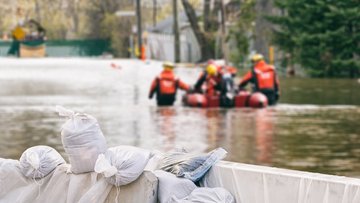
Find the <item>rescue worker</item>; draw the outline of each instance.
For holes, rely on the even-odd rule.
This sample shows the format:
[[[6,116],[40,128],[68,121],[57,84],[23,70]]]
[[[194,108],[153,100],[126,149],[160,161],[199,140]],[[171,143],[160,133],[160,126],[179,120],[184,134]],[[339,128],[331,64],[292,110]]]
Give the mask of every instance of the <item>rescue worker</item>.
[[[194,90],[197,92],[203,92],[203,85],[205,85],[204,92],[206,95],[211,96],[217,95],[218,91],[222,90],[221,89],[221,75],[219,69],[222,67],[217,66],[213,63],[209,62],[206,67],[206,68],[201,74],[194,86]]]
[[[174,66],[174,64],[169,62],[165,62],[163,65],[164,70],[160,73],[160,75],[155,78],[152,83],[151,86],[149,94],[149,99],[153,99],[152,98],[156,92],[157,105],[160,106],[171,106],[175,102],[177,89],[179,88],[183,90],[188,91],[189,90],[189,86],[185,83],[178,79],[173,72]]]
[[[269,105],[275,105],[279,98],[279,92],[280,94],[279,85],[279,81],[276,73],[275,66],[269,65],[264,61],[264,57],[260,54],[254,54],[251,58],[252,65],[252,69],[245,74],[241,81],[239,85],[240,90],[244,88],[250,81],[254,86],[253,91],[263,93],[267,97]]]

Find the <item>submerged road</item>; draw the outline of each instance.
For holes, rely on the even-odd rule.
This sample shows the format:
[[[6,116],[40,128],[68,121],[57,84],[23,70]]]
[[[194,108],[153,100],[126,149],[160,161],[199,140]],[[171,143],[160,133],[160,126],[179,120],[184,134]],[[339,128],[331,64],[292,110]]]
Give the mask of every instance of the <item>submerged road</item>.
[[[56,59],[49,58],[45,59],[0,59],[0,157],[18,159],[24,150],[35,145],[47,145],[55,148],[66,158],[60,136],[61,126],[65,121],[55,113],[55,104],[93,115],[98,119],[109,146],[131,145],[153,150],[167,151],[177,148],[184,148],[192,152],[205,152],[218,147],[224,147],[229,153],[226,159],[232,161],[349,176],[360,177],[360,128],[358,124],[360,117],[360,108],[356,106],[292,105],[281,103],[277,106],[265,109],[200,109],[181,107],[182,92],[178,91],[178,100],[174,107],[158,108],[153,100],[147,100],[148,92],[151,81],[161,70],[161,63],[153,61],[146,63],[134,60],[100,59]],[[176,68],[176,72],[186,83],[194,84],[201,69]]]

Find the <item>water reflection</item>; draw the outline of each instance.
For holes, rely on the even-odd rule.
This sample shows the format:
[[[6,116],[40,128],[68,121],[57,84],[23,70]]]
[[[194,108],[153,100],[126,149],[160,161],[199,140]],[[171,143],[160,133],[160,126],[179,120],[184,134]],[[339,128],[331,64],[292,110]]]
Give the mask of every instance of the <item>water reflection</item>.
[[[158,130],[161,135],[164,139],[163,140],[162,151],[169,151],[175,148],[176,135],[175,128],[175,124],[173,120],[174,117],[176,117],[176,112],[174,108],[172,107],[159,107],[156,112],[159,116],[159,120],[157,122]]]
[[[257,163],[264,165],[270,165],[272,164],[273,146],[273,142],[275,130],[274,123],[273,121],[274,117],[272,111],[268,110],[260,110],[255,112],[254,118],[255,122],[255,126],[256,134],[255,132],[256,141],[257,155],[256,157]]]

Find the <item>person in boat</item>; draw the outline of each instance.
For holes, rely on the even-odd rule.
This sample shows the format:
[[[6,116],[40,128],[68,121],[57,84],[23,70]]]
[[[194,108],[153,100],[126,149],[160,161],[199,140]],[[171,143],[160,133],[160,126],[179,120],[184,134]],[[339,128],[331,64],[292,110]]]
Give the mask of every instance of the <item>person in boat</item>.
[[[214,60],[209,60],[206,67],[205,71],[201,73],[200,77],[194,86],[195,92],[205,93],[207,97],[208,96],[219,96],[220,102],[220,107],[233,107],[234,103],[233,100],[235,96],[235,91],[234,78],[236,74],[237,69],[233,67],[224,65],[218,65]]]
[[[204,93],[208,96],[214,96],[218,95],[221,90],[221,82],[222,78],[221,71],[221,66],[216,65],[212,60],[209,60],[205,69],[201,74],[194,86],[194,90],[195,92]]]
[[[173,73],[174,65],[174,64],[170,62],[165,62],[163,65],[163,71],[152,82],[149,94],[149,99],[153,98],[154,94],[156,94],[157,105],[160,106],[171,106],[175,102],[177,89],[179,88],[183,90],[188,91],[189,89],[189,85],[188,85],[175,76],[174,71]]]
[[[277,76],[275,67],[266,63],[263,56],[260,54],[254,54],[251,58],[252,66],[251,70],[248,71],[243,77],[240,82],[239,87],[240,90],[244,88],[248,83],[253,83],[253,92],[261,92],[267,97],[269,105],[275,105],[279,98],[280,93],[279,86],[279,81]]]
[[[234,105],[234,96],[235,98],[237,92],[236,90],[236,86],[234,83],[234,79],[236,76],[237,69],[233,67],[229,66],[224,66],[222,69],[221,74],[222,78],[221,76],[220,96],[220,106],[225,107],[233,107]]]

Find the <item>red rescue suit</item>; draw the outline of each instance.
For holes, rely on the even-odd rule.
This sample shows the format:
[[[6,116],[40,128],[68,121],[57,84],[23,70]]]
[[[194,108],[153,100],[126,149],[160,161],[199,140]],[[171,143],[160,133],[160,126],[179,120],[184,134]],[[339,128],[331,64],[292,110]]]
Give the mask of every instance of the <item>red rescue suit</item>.
[[[149,96],[150,100],[156,92],[157,105],[162,106],[173,105],[174,102],[176,98],[176,93],[178,88],[182,89],[186,91],[189,90],[189,86],[183,82],[179,79],[175,77],[173,71],[169,70],[163,70],[159,76],[154,79],[151,85]]]
[[[218,94],[217,90],[218,91],[220,91],[221,85],[221,75],[219,74],[215,76],[209,76],[205,70],[200,76],[196,83],[194,87],[196,91],[201,92],[202,92],[203,85],[205,85],[205,94],[209,96],[213,96]]]
[[[276,75],[276,71],[274,67],[274,66],[266,64],[264,60],[257,62],[253,69],[252,70],[247,72],[240,82],[239,87],[241,89],[245,87],[249,82],[254,84],[254,91],[256,92],[260,92],[266,95],[268,99],[269,103],[269,105],[273,105],[277,103],[279,92],[279,81]]]

